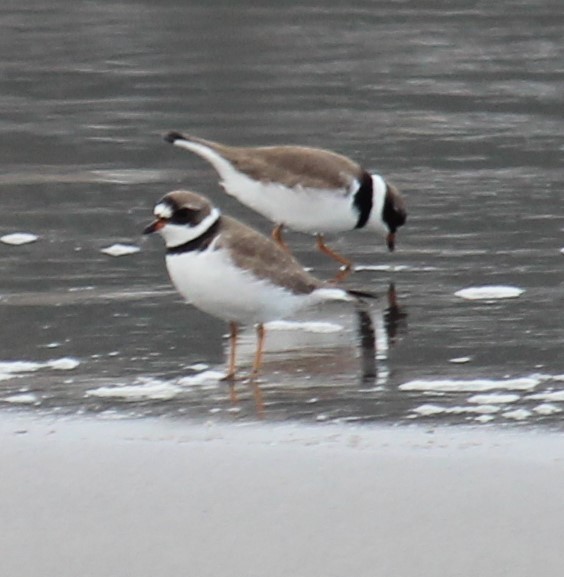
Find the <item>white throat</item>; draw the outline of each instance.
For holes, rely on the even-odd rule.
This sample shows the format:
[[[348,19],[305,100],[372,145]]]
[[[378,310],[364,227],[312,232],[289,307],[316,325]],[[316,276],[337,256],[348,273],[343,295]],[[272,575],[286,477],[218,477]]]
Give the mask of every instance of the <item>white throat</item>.
[[[208,216],[203,219],[198,225],[192,226],[185,224],[180,225],[169,222],[159,231],[163,238],[168,248],[174,248],[191,241],[201,236],[217,221],[220,216],[220,211],[214,207]]]
[[[373,174],[371,175],[373,186],[373,204],[368,223],[367,222],[367,227],[371,229],[380,231],[383,235],[388,233],[388,229],[383,220],[383,211],[387,189],[387,185],[384,179],[379,174]]]

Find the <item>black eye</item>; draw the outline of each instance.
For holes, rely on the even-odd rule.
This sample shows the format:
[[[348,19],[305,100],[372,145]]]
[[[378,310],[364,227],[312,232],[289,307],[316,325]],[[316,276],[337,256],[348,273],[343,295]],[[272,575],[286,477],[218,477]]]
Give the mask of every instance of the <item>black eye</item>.
[[[176,210],[173,214],[172,218],[170,219],[172,223],[179,224],[188,224],[194,221],[196,211],[192,210],[188,208],[181,208]]]

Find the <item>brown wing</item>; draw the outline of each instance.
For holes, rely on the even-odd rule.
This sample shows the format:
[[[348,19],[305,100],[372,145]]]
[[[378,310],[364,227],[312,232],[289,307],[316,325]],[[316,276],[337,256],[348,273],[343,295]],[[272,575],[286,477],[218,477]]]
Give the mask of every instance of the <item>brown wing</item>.
[[[263,182],[278,182],[289,187],[300,186],[307,188],[334,189],[349,188],[353,181],[361,177],[363,170],[359,164],[344,156],[331,151],[315,148],[295,146],[247,147],[234,147],[207,140],[185,135],[184,138],[210,147],[231,162],[237,170],[256,180]]]
[[[220,245],[229,247],[232,251],[232,258],[237,265],[247,269],[258,278],[268,280],[297,294],[308,294],[320,287],[322,283],[306,271],[294,257],[285,251],[274,242],[257,231],[227,216],[222,216],[221,235],[219,241]]]

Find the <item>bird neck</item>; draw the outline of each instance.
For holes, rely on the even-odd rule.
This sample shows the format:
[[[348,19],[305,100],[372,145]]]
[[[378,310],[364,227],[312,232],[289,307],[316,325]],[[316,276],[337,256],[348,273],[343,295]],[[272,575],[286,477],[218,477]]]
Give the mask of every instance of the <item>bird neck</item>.
[[[218,234],[221,224],[221,216],[218,212],[213,220],[209,225],[205,227],[199,235],[193,236],[184,242],[173,246],[167,245],[166,255],[175,255],[189,252],[202,251],[208,248]],[[201,224],[207,221],[211,215],[205,218]]]

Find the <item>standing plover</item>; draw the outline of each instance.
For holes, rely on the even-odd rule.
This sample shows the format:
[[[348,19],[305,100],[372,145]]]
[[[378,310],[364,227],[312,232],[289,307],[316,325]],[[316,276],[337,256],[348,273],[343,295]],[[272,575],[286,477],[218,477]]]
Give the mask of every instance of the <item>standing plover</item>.
[[[166,264],[171,280],[178,291],[187,301],[203,311],[227,321],[230,328],[230,353],[226,379],[233,383],[236,371],[236,349],[239,324],[253,324],[257,325],[257,346],[251,376],[258,404],[260,393],[254,382],[261,365],[265,335],[264,323],[284,318],[306,307],[328,300],[357,301],[352,292],[328,286],[304,270],[295,258],[268,237],[232,218],[225,216],[204,197],[192,192],[180,190],[166,194],[154,207],[154,221],[145,228],[144,234],[159,232],[166,243]]]
[[[210,163],[218,173],[225,191],[276,224],[272,237],[283,246],[282,231],[286,226],[294,230],[316,235],[318,249],[338,261],[344,267],[341,279],[352,269],[352,262],[329,248],[324,241],[324,234],[359,229],[379,232],[385,236],[389,251],[394,250],[396,230],[405,223],[407,214],[403,198],[397,189],[377,174],[370,174],[353,160],[329,150],[296,146],[240,147],[226,145],[177,132],[169,132],[165,137],[165,141],[195,153]]]

